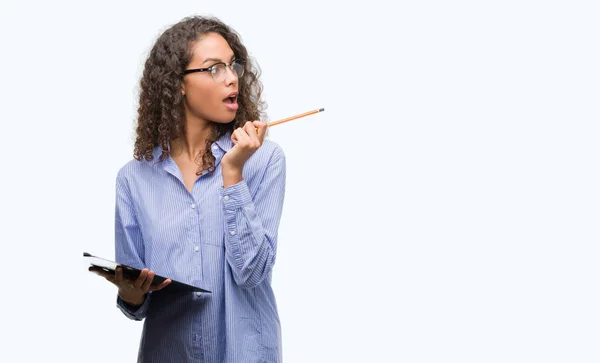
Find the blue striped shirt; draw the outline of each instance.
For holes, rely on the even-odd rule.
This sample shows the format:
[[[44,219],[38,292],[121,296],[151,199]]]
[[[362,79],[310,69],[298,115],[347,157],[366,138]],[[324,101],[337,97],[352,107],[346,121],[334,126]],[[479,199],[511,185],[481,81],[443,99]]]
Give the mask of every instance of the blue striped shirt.
[[[286,171],[284,153],[278,145],[268,140],[250,157],[243,168],[243,181],[223,189],[220,161],[232,145],[229,133],[212,144],[212,152],[216,159],[214,173],[205,172],[196,180],[191,194],[186,188],[178,166],[170,157],[159,163],[160,148],[155,148],[153,161],[132,160],[119,170],[116,182],[116,206],[115,245],[117,262],[139,268],[148,268],[160,275],[203,288],[213,292],[198,295],[194,293],[169,294],[159,291],[150,293],[142,305],[134,311],[117,296],[117,305],[129,319],[144,320],[138,362],[204,362],[208,363],[241,362],[281,362],[280,323],[275,299],[271,286],[271,276],[276,254],[278,228],[284,200]]]

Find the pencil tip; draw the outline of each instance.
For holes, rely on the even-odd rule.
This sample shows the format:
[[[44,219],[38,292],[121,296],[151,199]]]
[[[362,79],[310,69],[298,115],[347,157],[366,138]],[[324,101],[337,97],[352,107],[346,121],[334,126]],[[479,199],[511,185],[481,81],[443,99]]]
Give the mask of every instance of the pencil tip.
[[[322,108],[321,108],[320,107],[319,112],[322,112],[326,109]]]

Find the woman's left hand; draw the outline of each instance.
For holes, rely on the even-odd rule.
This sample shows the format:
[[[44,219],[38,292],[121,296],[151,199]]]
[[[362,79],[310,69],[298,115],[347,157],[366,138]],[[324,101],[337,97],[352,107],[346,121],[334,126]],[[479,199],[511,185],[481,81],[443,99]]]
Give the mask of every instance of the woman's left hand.
[[[267,124],[259,121],[247,122],[245,124],[245,125],[234,130],[231,136],[234,145],[223,157],[221,161],[223,173],[229,173],[227,174],[237,173],[241,174],[243,167],[245,163],[263,143],[264,137],[266,133]]]

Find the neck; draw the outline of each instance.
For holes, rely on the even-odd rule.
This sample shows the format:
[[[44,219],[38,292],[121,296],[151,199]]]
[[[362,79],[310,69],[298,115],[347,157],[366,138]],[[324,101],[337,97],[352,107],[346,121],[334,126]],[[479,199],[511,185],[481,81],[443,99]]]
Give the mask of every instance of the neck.
[[[172,142],[171,152],[173,157],[183,157],[193,161],[202,152],[206,149],[206,142],[212,134],[212,126],[210,122],[188,114],[186,117],[186,127],[185,134]]]

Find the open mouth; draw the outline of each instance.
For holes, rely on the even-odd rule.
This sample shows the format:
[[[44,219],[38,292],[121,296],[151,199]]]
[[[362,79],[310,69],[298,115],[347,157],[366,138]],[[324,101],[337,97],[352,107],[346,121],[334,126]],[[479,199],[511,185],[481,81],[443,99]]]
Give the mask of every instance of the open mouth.
[[[239,106],[237,102],[238,95],[237,92],[236,92],[229,94],[229,97],[225,98],[223,101],[227,109],[232,112],[236,112],[238,110]]]
[[[237,95],[234,95],[224,99],[224,102],[229,104],[233,104],[237,103]]]

